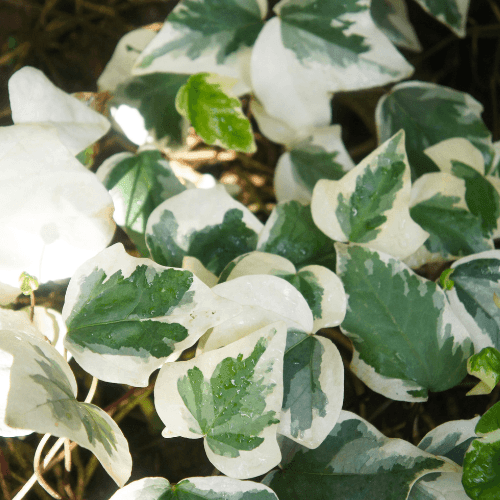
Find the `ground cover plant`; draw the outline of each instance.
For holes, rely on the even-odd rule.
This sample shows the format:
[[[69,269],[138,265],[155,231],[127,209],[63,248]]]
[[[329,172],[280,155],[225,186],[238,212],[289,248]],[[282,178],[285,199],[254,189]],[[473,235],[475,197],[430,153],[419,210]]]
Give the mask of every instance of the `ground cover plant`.
[[[264,0],[182,0],[178,2],[48,2],[16,5],[35,23],[29,37],[21,30],[8,38],[0,63],[8,70],[9,122],[0,128],[1,219],[0,280],[0,486],[5,499],[37,498],[102,499],[174,498],[317,499],[496,499],[500,494],[500,252],[494,246],[500,236],[499,45],[488,76],[488,107],[444,76],[425,77],[423,61],[450,45],[469,40],[477,56],[483,38],[500,40],[500,12],[495,3],[484,0],[475,11],[466,0],[404,1]],[[52,64],[71,44],[72,33],[121,33],[95,77],[97,87],[74,93],[59,88],[60,71]],[[129,23],[126,10],[158,4],[161,24]],[[426,50],[428,32],[412,21],[408,9],[443,37]],[[480,24],[486,9],[497,24]]]

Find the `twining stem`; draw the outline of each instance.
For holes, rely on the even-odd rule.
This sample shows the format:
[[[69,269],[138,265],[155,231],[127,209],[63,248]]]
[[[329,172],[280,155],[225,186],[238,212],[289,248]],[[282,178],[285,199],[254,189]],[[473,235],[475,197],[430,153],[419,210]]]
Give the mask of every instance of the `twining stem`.
[[[37,447],[34,458],[34,470],[37,482],[55,499],[62,500],[62,497],[54,490],[50,486],[45,480],[42,475],[43,469],[40,465],[41,456],[43,448],[51,436],[51,434],[49,433],[43,436]],[[59,441],[62,439],[63,444],[66,439],[61,438]]]
[[[65,457],[64,461],[65,465],[65,470],[69,472],[71,472],[72,461],[71,458],[70,441],[67,437],[64,442],[64,447]]]

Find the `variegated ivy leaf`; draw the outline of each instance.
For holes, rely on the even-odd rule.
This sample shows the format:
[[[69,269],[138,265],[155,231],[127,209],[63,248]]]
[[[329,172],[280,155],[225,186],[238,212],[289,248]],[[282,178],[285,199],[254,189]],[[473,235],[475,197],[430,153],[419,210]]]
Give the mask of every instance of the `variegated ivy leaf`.
[[[163,267],[148,259],[140,259],[129,256],[121,244],[116,244],[102,252],[79,268],[71,280],[67,290],[63,313],[68,329],[65,345],[82,367],[89,373],[102,380],[136,386],[146,386],[150,374],[164,363],[170,355],[192,346],[205,331],[239,312],[238,305],[220,298],[189,271]]]
[[[417,81],[410,81],[395,85],[391,91],[380,99],[376,111],[376,119],[379,141],[384,142],[401,129],[405,129],[406,139],[406,147],[413,178],[419,177],[425,173],[438,170],[433,161],[425,154],[424,150],[446,139],[457,137],[468,138],[483,154],[487,174],[491,167],[493,153],[490,132],[480,117],[483,110],[482,105],[468,94],[435,84]]]
[[[341,357],[336,347],[330,340],[298,331],[289,330],[287,334],[287,341],[284,359],[283,377],[284,389],[283,405],[278,432],[308,448],[315,448],[323,442],[335,425],[342,408],[343,398],[344,369]]]
[[[420,6],[438,20],[454,31],[459,37],[464,38],[466,34],[466,23],[470,0],[416,0]]]
[[[432,454],[448,458],[460,466],[463,464],[464,456],[468,448],[473,440],[477,439],[475,429],[480,417],[475,417],[469,420],[457,420],[444,423],[435,428],[425,435],[418,445],[418,448]]]
[[[156,477],[150,477],[135,481],[129,484],[115,493],[110,499],[111,500],[212,500],[216,498],[222,500],[278,500],[276,494],[269,488],[261,484],[249,481],[243,481],[227,477],[218,476],[216,477],[197,477],[184,479],[175,485],[171,485],[167,479]]]
[[[324,500],[326,490],[332,498],[355,500],[370,498],[388,500],[406,499],[412,486],[417,479],[431,472],[457,470],[452,466],[441,459],[423,451],[403,440],[385,437],[369,423],[353,413],[342,411],[336,425],[318,448],[310,450],[286,439],[281,446],[283,458],[281,470],[273,471],[264,478],[263,483],[271,487],[281,499],[301,498],[306,491],[307,498],[313,500]]]
[[[429,234],[411,219],[409,209],[411,186],[410,171],[404,145],[404,132],[400,131],[363,160],[360,164],[337,181],[323,180],[319,181],[314,188],[311,206],[312,215],[315,223],[327,236],[338,241],[359,243],[401,258],[409,257],[427,238]]]
[[[258,236],[263,226],[261,222],[243,205],[231,197],[221,185],[211,189],[190,189],[165,201],[153,211],[148,221],[146,231],[146,243],[154,260],[163,265],[181,267],[183,256],[192,256],[198,258],[209,271],[219,275],[226,265],[237,256],[256,249]]]
[[[0,282],[15,287],[19,287],[19,277],[23,271],[36,277],[40,283],[66,278],[72,275],[77,267],[106,247],[114,234],[115,224],[112,218],[113,206],[110,195],[94,174],[86,169],[61,142],[57,129],[50,126],[24,124],[0,128],[0,235]]]
[[[469,500],[470,498],[466,493],[462,484],[462,472],[445,472],[443,473],[431,473],[419,478],[412,488],[407,500]]]
[[[333,271],[335,270],[335,252],[332,240],[321,231],[314,223],[309,205],[304,205],[296,201],[278,203],[272,212],[259,236],[257,249],[262,252],[272,253],[286,258],[299,268],[312,264],[322,265]]]
[[[445,292],[454,312],[467,329],[474,344],[475,352],[479,352],[486,347],[493,347],[500,350],[500,310],[495,302],[495,296],[500,297],[500,251],[493,250],[469,256],[454,262],[452,266],[453,272],[450,276],[454,283],[453,288]]]
[[[166,143],[167,147],[178,147],[183,143],[183,139],[187,132],[187,124],[175,107],[175,101],[177,93],[181,86],[185,84],[188,79],[187,75],[163,73],[154,73],[130,78],[118,86],[110,103],[110,112],[114,120],[130,140],[139,146],[151,141],[153,136],[156,142]]]
[[[313,265],[304,267],[298,273],[290,261],[282,257],[272,254],[260,252],[251,252],[237,258],[229,264],[220,276],[219,282],[229,281],[238,277],[257,274],[271,274],[286,280],[300,292],[306,300],[313,314],[314,320],[313,333],[322,328],[337,326],[342,322],[345,316],[347,302],[342,283],[335,273],[324,267]]]
[[[372,0],[370,4],[370,12],[373,19],[378,28],[396,45],[409,50],[420,52],[422,48],[414,28],[411,23],[408,14],[408,9],[405,0]]]
[[[470,446],[465,455],[463,466],[463,475],[462,482],[467,495],[474,500],[496,500],[499,490],[498,465],[500,458],[500,402],[497,402],[484,414],[476,425],[475,432],[480,438],[473,441]]]
[[[471,390],[466,395],[476,395],[489,394],[500,381],[500,352],[496,349],[492,347],[487,347],[469,358],[467,367],[468,373],[480,379],[480,382]]]
[[[110,192],[115,208],[114,219],[126,232],[143,256],[149,255],[145,242],[145,233],[147,220],[154,209],[167,199],[181,192],[186,189],[176,177],[168,162],[162,158],[161,153],[157,150],[144,150],[135,155],[126,152],[114,155],[107,159],[99,168],[96,175]]]
[[[425,150],[424,153],[432,159],[441,171],[449,173],[464,180],[465,184],[465,198],[469,211],[480,219],[485,237],[489,237],[499,228],[500,216],[500,200],[498,178],[485,175],[484,159],[480,151],[468,139],[458,138],[453,138],[441,142]]]
[[[274,177],[274,184],[277,201],[295,200],[305,203],[310,203],[313,189],[317,181],[324,179],[338,180],[348,171],[354,167],[353,163],[346,150],[341,138],[341,128],[338,124],[332,126],[311,130],[311,135],[293,147],[279,158]]]
[[[337,273],[343,282],[348,300],[348,311],[340,329],[351,338],[355,350],[351,368],[370,388],[392,399],[406,401],[426,401],[429,391],[437,392],[446,390],[458,384],[466,375],[466,362],[473,349],[468,332],[453,312],[444,293],[435,283],[418,276],[400,261],[386,254],[358,246],[348,246],[337,242]]]
[[[33,67],[25,66],[15,73],[9,80],[9,94],[13,123],[18,124],[30,124],[49,125],[56,128],[61,142],[75,155],[86,148],[108,132],[111,124],[105,117],[91,109],[77,99],[67,94],[52,84],[48,78],[39,70]]]
[[[101,92],[107,92],[114,93],[118,85],[122,84],[131,79],[133,66],[138,56],[156,35],[155,31],[144,28],[139,28],[126,33],[118,42],[111,58],[106,65],[97,82],[98,87]]]
[[[412,267],[421,265],[426,262],[434,260],[446,260],[487,250],[493,247],[492,241],[484,235],[481,223],[481,219],[469,211],[466,201],[466,185],[464,180],[447,173],[438,172],[425,174],[414,182],[411,193],[410,210],[411,218],[430,234],[424,244],[426,252],[420,252],[420,259],[414,259],[410,256],[408,262]]]
[[[75,378],[69,365],[53,346],[40,337],[17,331],[2,330],[0,334],[0,352],[5,352],[12,357],[13,361],[10,371],[10,382],[5,417],[6,423],[10,426],[33,430],[40,433],[48,433],[61,437],[66,437],[94,453],[106,470],[119,486],[123,486],[130,476],[132,465],[132,461],[127,442],[116,423],[102,410],[94,405],[76,401],[77,387]]]
[[[251,65],[252,84],[256,96],[270,115],[283,121],[296,130],[329,125],[331,119],[330,100],[333,92],[366,88],[381,85],[407,77],[412,73],[413,69],[372,21],[369,10],[369,2],[364,0],[352,0],[340,2],[333,0],[283,0],[273,7],[278,16],[267,21],[258,37],[252,52]]]
[[[181,436],[191,438],[204,437],[204,443],[208,458],[216,468],[228,476],[243,479],[254,477],[266,472],[279,463],[281,456],[276,437],[283,394],[283,358],[286,341],[286,326],[284,322],[277,322],[260,329],[237,342],[212,352],[203,354],[190,361],[165,364],[160,371],[155,387],[155,406],[160,417],[167,426],[161,435],[165,437]]]
[[[263,0],[183,0],[174,9],[168,17],[159,33],[146,48],[137,60],[134,72],[138,74],[160,72],[166,72],[192,74],[200,72],[209,72],[240,79],[238,95],[248,92],[251,87],[249,71],[249,61],[252,47],[263,25],[262,19],[267,15],[267,2]]]
[[[199,136],[208,144],[214,144],[227,149],[237,150],[247,153],[252,153],[256,151],[256,146],[250,122],[243,113],[239,99],[234,96],[227,84],[221,77],[207,73],[199,73],[191,76],[185,84],[180,88],[176,97],[176,109],[189,120]]]
[[[240,310],[226,321],[216,326],[200,340],[199,349],[204,352],[210,351],[229,344],[242,338],[254,331],[276,321],[285,321],[286,327],[307,332],[311,332],[313,328],[313,315],[303,295],[293,286],[283,279],[268,275],[248,275],[239,277],[211,288],[213,293],[240,306]]]

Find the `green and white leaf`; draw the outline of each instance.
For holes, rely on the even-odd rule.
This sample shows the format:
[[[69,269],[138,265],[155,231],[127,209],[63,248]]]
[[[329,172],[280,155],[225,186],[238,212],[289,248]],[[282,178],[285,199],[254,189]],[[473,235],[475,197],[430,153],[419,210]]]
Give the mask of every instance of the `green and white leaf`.
[[[408,9],[405,0],[372,0],[370,4],[370,13],[377,27],[396,45],[405,49],[420,52],[422,48],[414,28],[410,21],[408,14]]]
[[[350,0],[344,3],[333,0],[315,0],[299,1],[283,0],[273,7],[278,16],[268,20],[256,40],[251,56],[251,75],[254,92],[268,114],[283,121],[297,130],[330,125],[331,118],[330,101],[333,92],[354,90],[386,84],[409,76],[414,70],[399,53],[388,39],[374,24],[369,11],[369,2],[364,0]]]
[[[279,463],[281,456],[276,438],[283,395],[283,358],[286,341],[286,326],[284,322],[278,322],[267,326],[230,345],[197,357],[191,361],[165,364],[160,371],[155,387],[155,404],[158,414],[167,427],[161,434],[165,437],[181,436],[193,439],[203,437],[207,456],[214,466],[228,476],[243,479],[254,477],[265,473]]]
[[[285,439],[281,446],[283,458],[281,470],[273,471],[264,478],[263,483],[271,487],[281,499],[301,498],[305,491],[310,500],[324,500],[326,491],[338,498],[353,500],[359,500],[369,498],[388,500],[406,499],[414,482],[426,474],[439,471],[455,471],[453,466],[434,456],[420,450],[404,440],[387,438],[373,426],[353,413],[342,411],[336,425],[318,448],[311,450]]]
[[[394,255],[400,258],[404,258],[412,254],[428,238],[428,233],[411,219],[409,209],[411,189],[410,169],[404,147],[404,132],[401,131],[378,148],[338,181],[324,180],[319,181],[314,188],[311,206],[312,215],[315,223],[325,234],[334,240],[345,242],[349,241]]]
[[[419,5],[439,21],[447,26],[457,35],[463,39],[466,35],[466,23],[470,0],[416,0]]]
[[[263,227],[262,223],[242,204],[232,198],[221,185],[211,189],[189,189],[165,201],[152,212],[146,227],[146,243],[154,260],[163,265],[180,267],[185,256],[197,257],[210,272],[219,275],[227,264],[237,256],[256,249],[258,236]]]
[[[337,273],[343,282],[348,300],[347,315],[340,329],[353,341],[354,354],[350,369],[372,389],[392,399],[404,401],[426,401],[429,391],[438,392],[454,387],[466,376],[466,361],[473,351],[472,343],[466,329],[454,314],[445,294],[435,283],[418,276],[400,261],[386,254],[358,246],[348,246],[337,242]]]
[[[424,153],[432,159],[441,171],[457,176],[465,181],[465,198],[469,211],[481,219],[483,231],[486,237],[490,236],[495,233],[500,234],[500,184],[498,178],[490,176],[485,176],[485,170],[484,159],[480,151],[468,139],[456,138],[443,141],[425,150]]]
[[[278,203],[272,212],[259,236],[257,249],[262,252],[272,253],[284,257],[290,261],[298,268],[313,264],[322,265],[333,271],[335,270],[335,255],[334,242],[315,225],[311,212],[311,207],[295,201]]]
[[[295,145],[288,151],[281,155],[278,161],[274,177],[274,187],[278,202],[296,200],[305,204],[310,203],[314,186],[321,179],[339,180],[347,171],[352,169],[354,165],[346,150],[341,138],[341,127],[337,125],[311,130],[311,135]]]
[[[376,120],[379,142],[385,141],[401,129],[405,129],[406,139],[406,150],[414,179],[426,173],[438,170],[437,165],[423,152],[428,148],[446,139],[460,137],[469,139],[483,154],[487,174],[491,167],[493,152],[490,132],[481,118],[483,106],[468,94],[446,87],[431,83],[416,81],[409,81],[394,86],[391,91],[380,99],[376,109]]]
[[[106,91],[113,94],[119,85],[124,83],[132,78],[132,70],[135,62],[140,54],[156,35],[155,31],[144,28],[138,28],[127,33],[119,40],[111,57],[97,81],[98,90],[102,92]]]
[[[137,60],[134,70],[135,74],[162,72],[192,74],[202,72],[214,73],[239,79],[237,96],[251,91],[251,83],[249,67],[252,47],[263,25],[263,20],[267,13],[267,3],[263,0],[183,0],[172,11],[158,34],[145,49]]]
[[[180,193],[186,189],[177,178],[168,162],[163,159],[159,150],[144,150],[135,155],[127,152],[114,155],[104,161],[95,174],[110,192],[115,207],[114,220],[120,225],[135,244],[143,256],[149,255],[145,242],[145,233],[147,220],[155,208],[168,198]]]
[[[233,279],[212,288],[213,293],[235,304],[235,314],[226,321],[215,326],[210,333],[200,340],[199,349],[205,353],[236,341],[246,336],[256,330],[276,321],[284,321],[287,328],[308,332],[312,332],[313,326],[313,315],[303,295],[292,285],[279,277],[268,275],[249,275]]]
[[[431,473],[419,478],[412,488],[407,500],[470,500],[462,484],[462,472],[445,472],[443,473]]]
[[[455,314],[465,326],[474,345],[476,353],[487,347],[493,347],[500,350],[500,310],[495,303],[495,295],[500,297],[500,250],[491,250],[466,257],[455,262],[451,267],[453,271],[451,278],[454,282],[454,288],[445,292]]]
[[[462,466],[465,453],[473,440],[477,439],[475,429],[480,417],[475,417],[469,420],[456,420],[447,422],[438,426],[426,434],[418,445],[418,448],[434,455],[445,457],[459,465]]]
[[[167,479],[159,477],[150,477],[134,481],[116,492],[109,500],[204,500],[278,500],[275,493],[269,488],[259,483],[240,480],[222,476],[215,477],[197,477],[184,479],[175,485],[171,485]]]
[[[179,90],[175,102],[177,111],[190,121],[196,132],[207,144],[220,146],[224,148],[249,153],[256,152],[256,146],[250,122],[243,112],[240,101],[231,91],[227,83],[220,76],[207,73],[198,73],[191,76],[188,80]]]
[[[313,333],[322,328],[337,326],[342,322],[345,316],[347,302],[342,283],[335,273],[322,266],[313,265],[304,267],[298,273],[290,261],[277,255],[255,251],[239,257],[229,264],[220,276],[219,282],[229,281],[241,276],[260,274],[268,274],[280,277],[292,284],[304,296],[313,314],[314,320]]]
[[[280,419],[279,433],[308,448],[315,448],[323,442],[335,425],[342,409],[344,389],[344,370],[342,360],[337,348],[330,340],[298,331],[289,330],[287,336],[287,342],[284,360],[284,372],[283,376],[284,390],[283,406]]]
[[[102,380],[136,386],[147,386],[149,375],[158,368],[172,355],[193,345],[205,331],[239,312],[238,305],[213,294],[210,289],[188,271],[163,267],[148,259],[140,259],[129,256],[121,244],[115,244],[81,266],[72,278],[67,290],[63,313],[68,329],[65,345],[82,367],[92,375]]]
[[[39,70],[28,65],[15,72],[9,80],[9,96],[13,123],[18,124],[37,124],[43,126],[51,126],[56,128],[61,142],[75,155],[85,149],[108,132],[110,125],[109,121],[103,116],[90,108],[74,97],[67,94],[56,86]]]
[[[48,125],[23,124],[0,128],[0,189],[1,208],[0,231],[2,237],[0,243],[0,282],[19,290],[19,277],[23,271],[37,278],[40,283],[70,277],[80,265],[106,247],[113,237],[115,226],[113,219],[113,205],[110,195],[94,174],[86,169],[61,142],[56,128]]]
[[[500,381],[500,352],[496,349],[492,347],[487,347],[470,357],[467,365],[468,373],[480,379],[480,382],[466,395],[478,395],[489,394]]]
[[[0,351],[8,353],[13,359],[10,374],[10,383],[5,418],[8,425],[25,429],[29,429],[39,433],[49,433],[59,437],[65,437],[92,451],[106,470],[119,486],[123,486],[130,476],[132,467],[132,460],[126,439],[116,423],[102,410],[94,405],[76,401],[77,386],[75,378],[68,364],[55,348],[43,339],[20,331],[2,330],[0,334]]]
[[[418,252],[419,259],[410,255],[406,262],[413,267],[417,267],[427,262],[434,261],[445,261],[462,256],[484,251],[493,248],[493,242],[488,238],[484,236],[480,218],[470,212],[466,202],[466,184],[464,180],[450,174],[442,172],[425,174],[414,182],[411,193],[410,212],[412,219],[431,235],[424,243],[425,251]]]
[[[181,87],[188,80],[188,76],[169,73],[155,73],[151,74],[133,77],[118,86],[109,105],[112,118],[129,140],[140,146],[154,141],[170,148],[181,146],[188,131],[188,123],[177,110],[175,106],[176,95]]]
[[[500,402],[496,402],[481,418],[477,424],[475,430],[476,434],[481,437],[472,442],[464,458],[462,483],[469,497],[475,500],[494,500],[498,497],[498,493],[500,484],[497,470],[500,457]]]

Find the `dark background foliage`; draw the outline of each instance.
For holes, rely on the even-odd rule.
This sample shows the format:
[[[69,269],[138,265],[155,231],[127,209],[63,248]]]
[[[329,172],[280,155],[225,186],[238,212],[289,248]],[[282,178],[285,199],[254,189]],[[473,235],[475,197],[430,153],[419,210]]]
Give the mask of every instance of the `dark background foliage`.
[[[67,92],[96,91],[96,81],[109,59],[118,41],[126,32],[144,25],[162,22],[178,2],[166,0],[0,0],[0,126],[12,125],[7,92],[7,81],[11,74],[22,66],[29,65],[39,68],[58,86]],[[428,15],[412,0],[408,0],[409,14],[423,47],[419,54],[402,51],[416,71],[411,78],[442,84],[468,93],[484,105],[483,117],[495,140],[500,140],[500,7],[496,0],[471,0],[467,36],[461,40]],[[132,480],[148,476],[163,476],[173,482],[192,476],[218,474],[206,458],[201,440],[163,439],[160,434],[163,427],[154,410],[151,389],[135,389],[115,384],[99,383],[95,403],[113,413],[129,442],[134,462]],[[475,382],[469,376],[457,387],[444,393],[432,394],[426,403],[407,403],[391,401],[370,390],[347,369],[344,409],[353,411],[368,420],[389,437],[399,437],[416,444],[429,430],[450,419],[468,419],[482,413],[499,399],[499,386],[488,396],[468,398],[464,395]],[[264,221],[273,206],[272,173],[282,148],[257,133],[258,151],[252,158],[244,157],[223,161],[207,154],[184,160],[202,173],[209,172],[217,178],[229,175],[234,177],[242,189],[240,197]],[[377,101],[390,87],[335,94],[332,102],[333,122],[342,124],[344,142],[354,160],[358,162],[376,147],[374,111]],[[74,466],[70,474],[58,463],[45,477],[65,498],[107,500],[117,487],[88,451],[77,448],[73,451]],[[10,500],[32,473],[32,458],[40,436],[33,435],[21,440],[0,438],[0,484],[3,496]],[[61,310],[67,282],[44,285],[37,293],[37,303]],[[130,143],[111,131],[100,143],[94,167],[111,154],[132,148]],[[352,352],[350,342],[334,328],[321,333],[333,340],[339,348],[347,368]],[[84,397],[90,384],[90,377],[71,361],[80,386],[80,398]],[[135,250],[121,230],[117,230],[114,241],[121,241],[132,254]],[[50,498],[41,487],[37,486],[25,498]],[[439,275],[440,269],[427,268],[420,271],[432,280]],[[199,144],[194,148],[207,152],[205,145]],[[20,298],[15,307],[21,307],[27,303]]]

